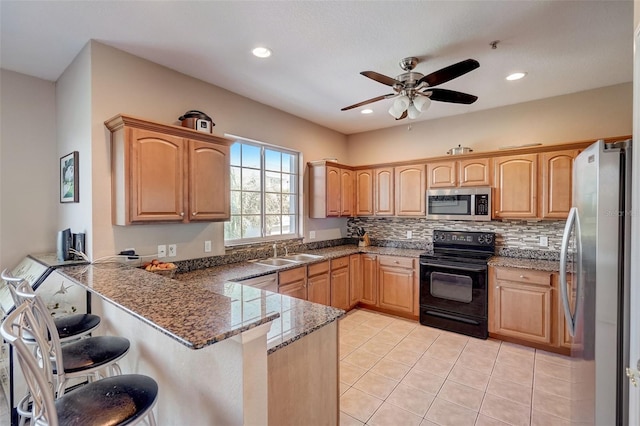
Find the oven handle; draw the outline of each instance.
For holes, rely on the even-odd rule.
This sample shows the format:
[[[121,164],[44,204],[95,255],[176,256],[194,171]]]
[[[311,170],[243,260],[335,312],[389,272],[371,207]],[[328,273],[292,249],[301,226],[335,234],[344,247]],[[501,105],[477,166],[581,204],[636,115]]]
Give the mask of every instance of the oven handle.
[[[457,266],[446,264],[431,263],[427,262],[420,261],[420,266],[428,266],[442,268],[448,268],[454,270],[473,272],[482,272],[486,270],[486,266],[472,267]]]

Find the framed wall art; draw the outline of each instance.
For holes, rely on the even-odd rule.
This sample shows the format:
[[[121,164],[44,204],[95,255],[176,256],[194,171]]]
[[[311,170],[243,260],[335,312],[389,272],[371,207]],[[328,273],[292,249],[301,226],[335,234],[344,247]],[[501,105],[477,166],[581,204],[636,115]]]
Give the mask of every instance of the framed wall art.
[[[60,158],[60,203],[75,203],[79,202],[79,173],[78,152],[75,151]]]

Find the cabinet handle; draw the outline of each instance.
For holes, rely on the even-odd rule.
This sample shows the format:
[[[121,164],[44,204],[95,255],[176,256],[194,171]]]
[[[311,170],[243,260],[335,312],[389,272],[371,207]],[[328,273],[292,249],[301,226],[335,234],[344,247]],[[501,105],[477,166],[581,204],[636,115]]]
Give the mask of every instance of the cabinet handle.
[[[197,212],[193,212],[192,215],[195,216],[197,215]]]
[[[184,216],[184,212],[180,212],[180,216],[183,217]]]
[[[524,275],[520,275],[519,278],[523,279],[526,277]]]
[[[497,289],[499,289],[501,287],[497,285],[497,286],[494,287]]]

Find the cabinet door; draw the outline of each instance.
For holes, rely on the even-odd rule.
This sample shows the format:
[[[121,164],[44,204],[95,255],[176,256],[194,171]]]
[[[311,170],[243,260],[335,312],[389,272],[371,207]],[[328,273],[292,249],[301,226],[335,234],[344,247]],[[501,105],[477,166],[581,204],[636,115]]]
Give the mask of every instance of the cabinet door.
[[[229,154],[229,147],[225,145],[217,145],[199,141],[189,140],[189,221],[203,220],[207,221],[218,220],[228,220],[230,216]]]
[[[366,216],[374,214],[373,205],[374,205],[373,200],[373,170],[359,170],[355,172],[356,186],[356,216]]]
[[[490,163],[489,159],[468,159],[458,161],[458,173],[459,171],[458,183],[460,187],[469,186],[489,186],[491,177],[490,172]]]
[[[166,135],[156,132],[132,128],[128,129],[130,137],[131,157],[129,175],[131,180],[129,206],[130,222],[161,221],[182,221],[184,217],[184,151],[184,140],[179,137]]]
[[[307,299],[308,301],[325,305],[329,305],[331,301],[331,287],[329,279],[329,273],[328,272],[308,278],[307,291]]]
[[[494,210],[493,218],[537,218],[537,154],[515,156],[499,157],[494,159],[495,187],[495,197],[493,198]]]
[[[456,161],[441,161],[443,162],[428,163],[427,168],[428,184],[429,188],[438,188],[455,187],[457,184]]]
[[[295,281],[288,284],[279,286],[279,293],[285,295],[305,300],[307,299],[307,291],[306,280],[305,279],[301,280]]]
[[[374,200],[375,204],[374,211],[376,216],[390,216],[394,215],[394,171],[392,167],[382,168],[374,169]]]
[[[403,312],[413,313],[414,309],[414,280],[413,259],[393,256],[380,256],[378,260],[379,264],[378,273],[378,305],[383,308]]]
[[[341,169],[335,167],[327,166],[326,169],[326,217],[335,217],[340,216],[340,211],[341,201],[340,197],[341,177]]]
[[[331,306],[341,309],[348,310],[350,306],[349,281],[350,276],[348,262],[347,266],[331,271]]]
[[[566,219],[572,204],[572,196],[573,160],[578,155],[578,150],[568,150],[563,151],[544,153],[540,153],[540,173],[542,189],[541,204],[541,218],[547,218]]]
[[[367,254],[363,254],[361,258],[362,264],[362,271],[363,291],[361,301],[362,303],[376,305],[377,303],[377,256]]]
[[[350,256],[350,265],[349,269],[350,275],[350,289],[349,293],[350,297],[350,306],[354,306],[362,299],[363,291],[362,269],[361,254],[354,254]]]
[[[551,304],[552,290],[550,286],[522,284],[517,282],[497,280],[493,294],[495,298],[494,305],[494,328],[496,333],[538,343],[551,344],[552,340],[551,326],[552,318]]]
[[[395,206],[396,215],[401,216],[425,216],[426,212],[425,198],[426,194],[425,167],[424,163],[419,165],[400,166],[395,168],[395,191],[396,195]]]
[[[346,169],[340,169],[341,176],[340,195],[340,216],[354,216],[354,175],[353,171]]]

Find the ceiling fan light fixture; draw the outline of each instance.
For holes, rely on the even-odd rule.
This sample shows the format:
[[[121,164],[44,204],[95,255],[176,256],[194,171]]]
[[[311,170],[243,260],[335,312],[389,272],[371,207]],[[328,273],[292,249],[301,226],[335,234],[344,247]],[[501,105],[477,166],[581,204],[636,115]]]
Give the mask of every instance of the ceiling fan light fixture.
[[[404,111],[405,110],[400,110],[400,109],[396,107],[396,103],[394,102],[391,106],[388,111],[390,115],[392,115],[394,118],[399,119],[402,115]]]
[[[373,113],[373,110],[368,108],[366,109],[361,110],[361,114],[369,114]]]
[[[257,47],[252,50],[252,54],[257,57],[260,58],[267,58],[272,55],[270,54],[272,53],[270,49],[266,47]]]
[[[428,96],[416,96],[413,100],[413,104],[415,107],[419,112],[423,112],[427,110],[430,106],[431,104],[431,100]]]
[[[417,119],[420,114],[420,112],[416,107],[413,102],[411,103],[410,103],[407,109],[408,118],[411,119]]]

